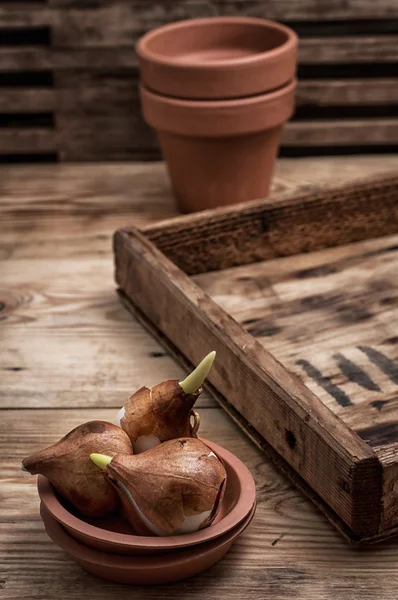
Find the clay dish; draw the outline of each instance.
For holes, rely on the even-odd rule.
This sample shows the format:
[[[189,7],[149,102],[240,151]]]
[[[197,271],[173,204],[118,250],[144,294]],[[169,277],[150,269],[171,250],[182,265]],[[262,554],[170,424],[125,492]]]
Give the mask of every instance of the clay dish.
[[[150,31],[139,40],[137,47],[141,71],[141,81],[148,88],[165,95],[190,99],[226,99],[239,98],[267,92],[281,87],[295,76],[296,69],[298,38],[290,28],[275,22],[263,19],[244,17],[213,17],[175,22]]]
[[[208,542],[226,534],[240,524],[251,512],[255,503],[255,485],[252,475],[245,465],[235,456],[225,449],[212,442],[203,440],[219,457],[223,462],[227,472],[227,481],[226,490],[215,522],[209,527],[193,533],[166,537],[136,536],[122,517],[104,520],[83,519],[61,502],[52,485],[44,476],[38,475],[38,491],[42,504],[49,514],[64,527],[71,536],[86,546],[113,554],[144,555],[162,552],[168,552]]]
[[[207,542],[188,548],[183,551],[177,551],[151,556],[123,556],[97,551],[82,544],[68,534],[62,526],[50,515],[42,504],[41,509],[41,514],[47,533],[54,543],[70,555],[73,560],[83,568],[93,574],[102,578],[119,583],[149,585],[168,583],[188,578],[205,570],[217,563],[227,553],[235,539],[246,529],[255,514],[255,504],[248,515],[235,527],[231,529],[225,534]]]

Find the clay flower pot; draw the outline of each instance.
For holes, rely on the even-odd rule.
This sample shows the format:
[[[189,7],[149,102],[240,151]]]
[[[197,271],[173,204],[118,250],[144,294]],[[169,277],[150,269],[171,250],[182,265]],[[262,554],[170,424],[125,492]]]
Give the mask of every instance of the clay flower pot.
[[[229,100],[187,100],[160,95],[141,85],[141,99],[144,118],[157,132],[163,155],[167,163],[177,203],[182,211],[191,212],[265,197],[268,193],[283,125],[293,114],[296,80],[291,81],[276,91],[249,97]]]
[[[295,33],[289,28],[275,22],[262,19],[242,17],[213,17],[175,22],[149,32],[140,39],[137,45],[137,52],[140,62],[142,83],[149,89],[164,95],[192,99],[213,99],[238,98],[262,93],[279,88],[295,77],[298,40]]]

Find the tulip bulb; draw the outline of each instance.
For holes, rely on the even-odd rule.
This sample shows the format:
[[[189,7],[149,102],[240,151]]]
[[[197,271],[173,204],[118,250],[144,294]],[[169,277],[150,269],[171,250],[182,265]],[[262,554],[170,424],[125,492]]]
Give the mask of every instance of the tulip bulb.
[[[68,501],[83,515],[90,517],[102,517],[116,511],[120,506],[120,501],[117,493],[102,471],[97,468],[90,459],[90,454],[95,450],[100,450],[112,457],[118,454],[131,455],[133,451],[127,434],[121,429],[110,423],[102,421],[91,421],[75,428],[55,444],[24,459],[22,463],[22,469],[32,474],[43,474],[51,481],[61,497]]]
[[[199,415],[192,407],[202,391],[201,387],[211,368],[216,355],[214,351],[207,355],[190,375],[183,381],[172,380],[163,382],[151,388],[143,387],[131,396],[129,400],[121,409],[116,416],[115,423],[125,431],[131,439],[135,453],[138,454],[168,440],[180,437],[196,437],[199,426]]]
[[[222,463],[212,450],[200,440],[192,438],[181,438],[168,441],[141,454],[132,456],[119,454],[113,458],[94,453],[90,457],[96,465],[101,468],[117,490],[125,510],[125,515],[136,532],[141,535],[151,535],[166,536],[192,532],[210,525],[216,516],[222,497],[226,481],[226,472]]]

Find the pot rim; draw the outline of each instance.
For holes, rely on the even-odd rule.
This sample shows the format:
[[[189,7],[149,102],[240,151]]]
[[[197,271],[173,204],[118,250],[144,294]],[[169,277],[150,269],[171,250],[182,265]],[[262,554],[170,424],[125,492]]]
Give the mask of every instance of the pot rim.
[[[294,94],[297,83],[295,79],[275,91],[242,98],[223,100],[195,100],[176,98],[155,93],[141,84],[140,91],[142,111],[144,118],[155,130],[185,137],[196,138],[216,138],[245,136],[265,131],[279,127],[291,117],[294,109]]]
[[[60,523],[70,529],[100,542],[105,541],[108,545],[113,544],[129,548],[158,549],[171,550],[185,547],[209,541],[226,533],[240,523],[251,511],[256,501],[256,490],[254,480],[249,470],[240,459],[224,448],[203,438],[199,438],[206,444],[227,464],[236,472],[240,485],[240,493],[237,503],[229,513],[218,522],[204,529],[191,533],[167,537],[141,536],[115,532],[103,529],[90,524],[69,512],[60,502],[50,481],[43,475],[38,475],[38,491],[40,499],[49,513]]]
[[[212,70],[223,69],[227,67],[241,67],[252,66],[265,61],[276,58],[283,54],[288,53],[298,45],[298,36],[292,29],[276,21],[254,17],[224,16],[217,17],[207,17],[188,19],[167,24],[156,28],[143,35],[138,41],[136,45],[136,51],[139,57],[152,63],[179,68],[183,67],[188,67],[191,69],[200,70],[204,69],[208,71]],[[150,50],[148,46],[153,39],[166,32],[176,31],[183,29],[212,24],[222,24],[224,23],[233,23],[245,25],[251,25],[262,26],[265,28],[271,28],[285,33],[287,37],[286,41],[279,46],[270,50],[259,52],[248,56],[232,58],[227,60],[215,60],[210,62],[197,60],[195,63],[183,64],[179,61],[169,57],[167,58]]]
[[[185,98],[180,98],[159,93],[147,87],[142,83],[140,83],[140,94],[145,95],[170,106],[179,108],[208,110],[221,109],[228,109],[252,107],[258,104],[267,104],[284,97],[288,95],[296,89],[297,85],[297,79],[293,78],[277,89],[262,93],[244,97],[234,98],[205,100]]]

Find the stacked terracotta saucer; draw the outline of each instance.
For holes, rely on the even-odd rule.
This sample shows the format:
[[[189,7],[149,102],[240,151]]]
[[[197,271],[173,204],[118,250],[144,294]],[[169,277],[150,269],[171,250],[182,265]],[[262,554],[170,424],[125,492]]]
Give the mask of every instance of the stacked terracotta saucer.
[[[160,584],[184,579],[205,570],[220,560],[227,552],[236,538],[245,530],[254,516],[255,508],[255,484],[249,471],[241,461],[227,450],[207,440],[203,440],[222,461],[227,472],[227,481],[224,496],[217,516],[212,525],[197,532],[165,537],[135,535],[129,525],[121,516],[100,520],[81,517],[59,497],[50,481],[41,474],[38,479],[38,490],[41,501],[40,510],[47,534],[60,547],[70,555],[72,559],[86,570],[100,577],[116,582],[134,584]]]
[[[156,29],[143,36],[136,46],[141,68],[141,96],[144,119],[156,130],[164,157],[167,163],[177,203],[182,211],[193,211],[265,197],[268,192],[283,125],[293,114],[296,83],[295,77],[298,41],[294,31],[280,24],[262,19],[234,17],[215,17],[177,22]]]

